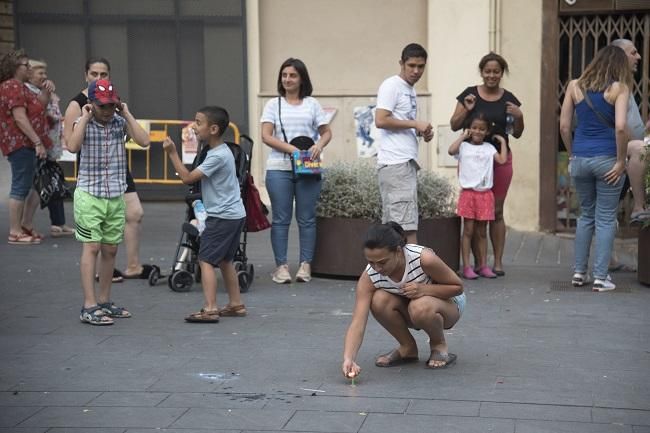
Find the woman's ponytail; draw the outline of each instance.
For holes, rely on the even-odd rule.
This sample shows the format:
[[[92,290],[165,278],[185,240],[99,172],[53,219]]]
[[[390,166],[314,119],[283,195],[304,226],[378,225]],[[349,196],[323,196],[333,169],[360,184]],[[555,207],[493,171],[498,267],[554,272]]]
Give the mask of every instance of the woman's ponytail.
[[[407,241],[404,229],[396,222],[391,221],[385,224],[376,224],[370,227],[366,235],[366,239],[364,243],[364,248],[374,249],[385,248],[392,251],[399,249],[406,245]]]

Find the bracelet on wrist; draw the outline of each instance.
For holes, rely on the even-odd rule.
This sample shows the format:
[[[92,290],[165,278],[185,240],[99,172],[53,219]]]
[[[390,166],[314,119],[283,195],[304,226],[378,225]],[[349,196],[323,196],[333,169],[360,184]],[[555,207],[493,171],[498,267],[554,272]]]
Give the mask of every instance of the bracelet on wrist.
[[[34,147],[44,146],[43,145],[41,141],[37,141],[39,142],[34,143]]]

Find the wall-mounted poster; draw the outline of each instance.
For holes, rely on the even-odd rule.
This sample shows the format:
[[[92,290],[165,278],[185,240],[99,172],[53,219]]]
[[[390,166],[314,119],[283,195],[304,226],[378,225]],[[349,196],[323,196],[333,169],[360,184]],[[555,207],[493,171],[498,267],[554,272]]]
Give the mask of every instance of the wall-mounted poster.
[[[357,153],[360,158],[367,158],[376,156],[377,150],[375,141],[377,137],[377,132],[374,119],[375,115],[375,105],[367,105],[354,108],[355,131],[357,147]]]
[[[337,112],[337,109],[333,107],[322,107],[323,111],[325,115],[325,119],[327,123],[327,124],[331,125],[331,123],[333,119]]]
[[[198,146],[198,139],[191,124],[190,124],[181,129],[182,145],[182,162],[185,164],[192,164],[197,154]]]

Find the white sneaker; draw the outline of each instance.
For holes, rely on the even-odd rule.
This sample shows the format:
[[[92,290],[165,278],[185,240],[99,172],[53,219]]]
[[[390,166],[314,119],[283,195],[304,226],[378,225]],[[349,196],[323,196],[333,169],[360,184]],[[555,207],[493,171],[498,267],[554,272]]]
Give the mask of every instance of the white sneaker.
[[[606,279],[600,279],[596,278],[593,285],[592,290],[595,292],[604,292],[608,291],[615,290],[616,286],[612,281],[610,275],[607,275]]]
[[[278,267],[272,274],[272,279],[275,283],[282,284],[286,284],[291,282],[291,277],[288,265],[285,264]]]
[[[311,272],[310,263],[304,262],[302,262],[296,274],[296,281],[299,282],[309,282],[311,279]]]
[[[588,273],[583,273],[575,272],[572,278],[572,285],[575,287],[581,287],[586,284],[590,282]]]

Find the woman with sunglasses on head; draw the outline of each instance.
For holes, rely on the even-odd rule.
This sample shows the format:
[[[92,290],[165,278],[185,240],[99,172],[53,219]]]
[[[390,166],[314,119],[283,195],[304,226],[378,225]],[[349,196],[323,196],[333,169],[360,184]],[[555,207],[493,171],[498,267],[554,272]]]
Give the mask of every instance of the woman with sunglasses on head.
[[[28,88],[37,95],[49,95],[49,101],[43,101],[46,105],[46,113],[48,128],[48,135],[53,145],[48,149],[47,156],[48,160],[55,161],[61,157],[62,151],[62,124],[63,116],[60,109],[59,103],[60,99],[54,92],[55,88],[54,83],[48,79],[47,72],[47,64],[43,61],[31,59],[29,61],[31,69],[29,80],[27,84]],[[66,225],[64,205],[63,199],[50,199],[47,205],[51,222],[50,233],[52,237],[72,236],[75,230]]]

